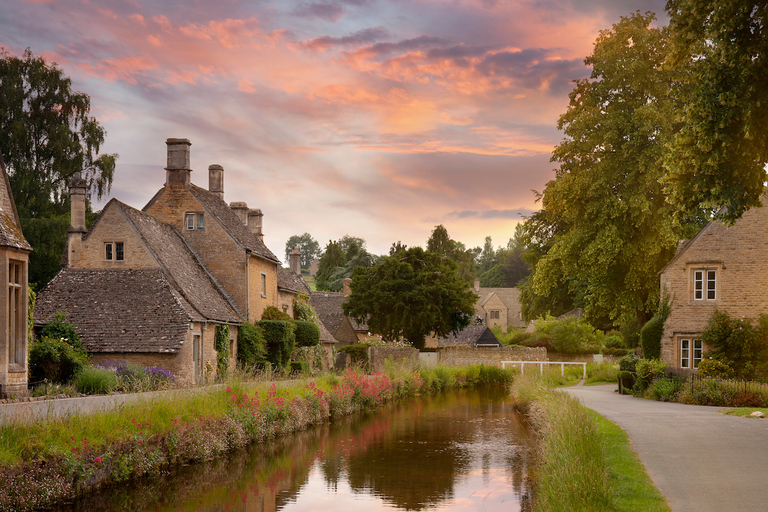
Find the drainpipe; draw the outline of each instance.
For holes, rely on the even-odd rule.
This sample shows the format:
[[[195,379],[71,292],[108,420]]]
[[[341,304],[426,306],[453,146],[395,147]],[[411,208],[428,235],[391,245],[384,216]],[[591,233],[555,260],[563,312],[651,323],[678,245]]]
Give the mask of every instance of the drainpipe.
[[[246,250],[245,259],[245,270],[246,292],[246,304],[245,308],[246,316],[246,321],[251,323],[250,314],[250,278],[249,271],[250,251]]]

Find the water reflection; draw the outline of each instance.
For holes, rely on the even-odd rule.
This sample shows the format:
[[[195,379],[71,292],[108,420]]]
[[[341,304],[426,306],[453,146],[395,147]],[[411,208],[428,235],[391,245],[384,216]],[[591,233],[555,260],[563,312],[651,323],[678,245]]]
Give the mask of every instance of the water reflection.
[[[62,508],[67,510],[206,511],[230,510],[247,512],[350,511],[364,508],[366,512],[408,510],[526,511],[529,507],[525,450],[527,435],[509,400],[497,392],[472,391],[446,393],[392,406],[365,417],[351,419],[251,448],[221,460],[186,467],[167,475],[102,492]]]

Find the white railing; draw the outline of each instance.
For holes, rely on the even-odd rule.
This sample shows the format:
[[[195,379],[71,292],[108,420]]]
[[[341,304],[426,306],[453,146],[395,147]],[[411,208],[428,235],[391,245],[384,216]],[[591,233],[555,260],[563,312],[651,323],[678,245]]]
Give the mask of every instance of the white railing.
[[[581,365],[583,368],[583,379],[586,379],[587,375],[586,369],[587,363],[583,362],[561,362],[539,361],[501,361],[502,368],[505,368],[506,364],[519,365],[521,369],[521,374],[524,374],[524,368],[526,364],[532,364],[540,366],[540,374],[543,374],[544,365],[560,365],[561,369],[561,375],[564,375],[564,365]]]

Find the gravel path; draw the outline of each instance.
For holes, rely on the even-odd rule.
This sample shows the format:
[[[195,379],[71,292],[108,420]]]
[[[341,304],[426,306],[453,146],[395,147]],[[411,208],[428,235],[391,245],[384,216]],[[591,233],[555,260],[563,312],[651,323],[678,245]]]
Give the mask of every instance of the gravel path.
[[[562,389],[580,399],[587,406],[618,425],[625,430],[654,483],[665,497],[674,512],[715,512],[768,510],[768,420],[727,416],[716,412],[723,408],[666,403],[617,394],[615,385],[581,386]]]

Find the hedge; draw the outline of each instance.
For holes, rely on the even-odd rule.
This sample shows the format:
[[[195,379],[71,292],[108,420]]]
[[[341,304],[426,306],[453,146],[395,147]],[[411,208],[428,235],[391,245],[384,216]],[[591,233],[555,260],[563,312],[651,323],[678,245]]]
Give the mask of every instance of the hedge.
[[[267,347],[267,360],[277,369],[286,368],[291,358],[295,343],[294,322],[274,320],[262,320],[256,323],[262,330]]]
[[[295,320],[295,330],[296,346],[309,347],[318,345],[320,341],[320,331],[318,326],[312,322]]]

